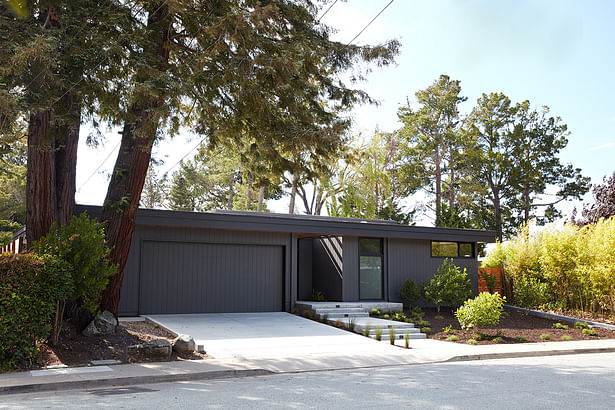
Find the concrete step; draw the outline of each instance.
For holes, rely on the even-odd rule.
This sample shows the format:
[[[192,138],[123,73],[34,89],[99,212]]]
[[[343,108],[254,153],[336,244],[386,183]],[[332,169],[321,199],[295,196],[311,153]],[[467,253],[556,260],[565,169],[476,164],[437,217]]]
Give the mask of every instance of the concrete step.
[[[410,340],[415,339],[426,339],[426,334],[422,333],[409,333],[408,337]],[[390,342],[389,336],[388,332],[387,334],[383,333],[380,341],[382,342],[387,341],[385,342]],[[405,334],[401,333],[403,334],[396,334],[395,336],[395,340],[405,340]],[[375,339],[376,339],[375,335],[371,335],[368,337]]]
[[[327,313],[327,317],[330,321],[331,319],[335,320],[337,319],[352,318],[368,318],[369,314],[366,312],[349,312],[343,311],[339,312]]]
[[[395,328],[394,330],[396,334],[401,334],[403,335],[407,330],[409,334],[420,333],[420,329],[416,328]],[[383,335],[387,334],[387,337],[389,333],[389,329],[381,329]],[[375,334],[377,329],[371,328],[370,329],[370,335],[374,335]],[[364,329],[359,329],[356,326],[354,327],[357,328],[357,331],[362,331],[360,332],[364,333]]]
[[[318,307],[320,308],[313,309],[313,312],[320,315],[324,314],[339,313],[364,313],[368,314],[368,313],[365,309],[361,308],[322,308]]]

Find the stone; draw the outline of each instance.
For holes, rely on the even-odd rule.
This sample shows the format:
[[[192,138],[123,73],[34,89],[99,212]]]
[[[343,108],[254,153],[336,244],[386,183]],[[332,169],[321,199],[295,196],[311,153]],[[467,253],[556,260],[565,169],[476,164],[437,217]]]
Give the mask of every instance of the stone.
[[[196,344],[192,336],[184,334],[180,334],[173,342],[173,350],[179,353],[189,354],[194,352],[196,348]]]
[[[144,349],[148,350],[151,355],[158,356],[170,356],[171,347],[170,343],[165,339],[155,339],[142,345]]]
[[[99,315],[94,318],[82,332],[83,336],[92,336],[107,335],[115,333],[116,328],[118,324],[117,319],[108,311],[104,311]]]

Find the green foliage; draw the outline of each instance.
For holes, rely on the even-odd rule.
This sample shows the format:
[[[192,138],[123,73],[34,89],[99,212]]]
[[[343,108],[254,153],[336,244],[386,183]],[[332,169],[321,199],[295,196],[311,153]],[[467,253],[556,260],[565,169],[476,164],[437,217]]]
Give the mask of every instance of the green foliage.
[[[535,235],[530,235],[527,226],[522,228],[514,238],[501,247],[497,254],[503,254],[502,263],[507,279],[513,283],[513,302],[524,307],[552,306],[565,310],[578,310],[588,312],[608,312],[615,313],[615,238],[615,216],[583,227],[568,224],[560,229],[545,229]]]
[[[431,326],[430,322],[422,319],[418,319],[420,320],[417,320],[413,323],[418,327],[429,327]]]
[[[371,326],[368,324],[366,324],[364,328],[364,332],[363,333],[365,337],[369,337],[371,329]]]
[[[414,306],[416,307],[412,307],[410,311],[410,316],[415,320],[422,320],[424,316],[424,312],[422,310],[419,306]]]
[[[400,312],[390,312],[391,314],[391,319],[395,321],[405,322],[406,321],[406,317],[404,313]]]
[[[503,310],[503,303],[505,299],[497,293],[492,294],[486,292],[482,292],[475,298],[466,301],[455,313],[462,328],[465,329],[477,329],[486,326],[494,326],[498,324]]]
[[[382,328],[378,326],[375,329],[375,338],[377,341],[381,341],[382,333]]]
[[[589,329],[589,325],[585,322],[575,322],[574,325],[575,328],[580,329]]]
[[[528,276],[521,276],[516,281],[513,290],[513,299],[516,305],[526,308],[537,308],[542,306],[549,302],[550,298],[549,294],[548,285],[534,277]]]
[[[592,336],[597,336],[597,334],[596,330],[592,329],[582,329],[582,330],[583,335]]]
[[[69,224],[59,227],[53,224],[48,234],[33,244],[33,251],[39,255],[50,255],[64,262],[69,266],[74,286],[69,298],[80,302],[83,309],[87,309],[93,316],[98,311],[101,294],[108,282],[108,278],[116,272],[116,266],[111,263],[109,255],[110,251],[105,244],[105,235],[103,226],[83,213],[79,217],[73,216]]]
[[[370,315],[373,316],[377,317],[382,315],[382,311],[379,309],[375,308],[371,310]]]
[[[455,342],[460,340],[458,336],[454,335],[452,335],[446,338],[447,341]]]
[[[469,339],[466,343],[470,345],[477,345],[478,343],[477,341],[473,339]]]
[[[455,334],[456,330],[452,328],[452,325],[449,325],[445,327],[444,326],[443,331],[444,333],[452,335]]]
[[[556,329],[558,329],[567,330],[569,328],[568,325],[565,325],[558,322],[559,323],[554,323],[552,327]]]
[[[425,327],[421,327],[421,332],[426,334],[430,334],[432,331],[431,327],[427,327],[427,326]]]
[[[502,268],[504,264],[505,256],[504,252],[505,248],[502,243],[498,241],[492,249],[481,262],[481,267],[490,268]]]
[[[65,263],[52,257],[38,257],[28,254],[19,254],[11,256],[0,255],[0,335],[0,369],[11,369],[34,359],[37,353],[36,342],[46,339],[51,329],[50,321],[56,309],[56,301],[64,299],[71,292],[72,284],[72,278]]]
[[[441,315],[437,315],[433,317],[435,318],[434,319],[438,320],[442,320],[445,318]]]
[[[504,342],[503,337],[499,336],[498,336],[494,338],[493,337],[492,341],[497,344],[500,344]]]
[[[422,293],[420,288],[414,281],[410,280],[406,280],[402,286],[400,293],[401,298],[405,303],[409,307],[415,303],[416,301],[420,299]]]
[[[549,334],[541,334],[540,337],[542,340],[550,340],[550,338],[551,338]]]
[[[393,326],[389,327],[389,340],[391,345],[394,345],[395,343],[395,330]]]
[[[390,315],[389,314],[385,314],[381,317],[384,319],[388,320],[390,319]]]
[[[404,332],[404,345],[407,350],[409,347],[409,332],[410,331],[406,330]]]
[[[565,341],[572,340],[572,337],[568,335],[562,335],[560,338],[560,339]]]
[[[326,299],[324,295],[321,291],[317,290],[313,290],[311,300],[313,301],[322,302],[326,301]]]
[[[492,293],[494,292],[497,281],[497,277],[489,272],[484,271],[479,273],[483,278],[487,286],[489,292]]]
[[[516,338],[515,336],[515,340],[519,342],[527,342],[527,339],[526,338],[521,336],[517,336]]]
[[[355,320],[351,318],[352,319],[349,319],[347,327],[347,330],[353,332],[355,331]]]
[[[426,300],[435,304],[439,313],[441,305],[455,307],[460,305],[466,300],[472,296],[471,285],[470,279],[467,274],[464,267],[463,273],[460,268],[454,265],[453,260],[446,258],[443,263],[436,273],[424,287],[424,294]]]

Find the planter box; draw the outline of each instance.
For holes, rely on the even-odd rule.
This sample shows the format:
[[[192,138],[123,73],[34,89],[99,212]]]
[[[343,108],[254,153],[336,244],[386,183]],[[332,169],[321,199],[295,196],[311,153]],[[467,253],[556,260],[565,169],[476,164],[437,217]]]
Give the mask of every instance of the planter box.
[[[478,268],[478,289],[479,293],[484,292],[490,292],[485,279],[483,275],[495,276],[496,279],[494,287],[493,292],[503,295],[502,286],[502,272],[501,268]]]

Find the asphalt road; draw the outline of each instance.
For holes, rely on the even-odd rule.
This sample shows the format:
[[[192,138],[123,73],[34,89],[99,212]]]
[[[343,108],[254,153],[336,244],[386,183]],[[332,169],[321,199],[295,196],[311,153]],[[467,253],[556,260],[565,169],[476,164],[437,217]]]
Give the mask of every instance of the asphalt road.
[[[211,381],[156,384],[82,391],[68,391],[0,396],[0,408],[137,408],[141,409],[180,408],[354,408],[480,409],[484,408],[513,409],[537,408],[544,409],[615,409],[615,353],[608,353],[495,360],[333,371],[298,373]]]

